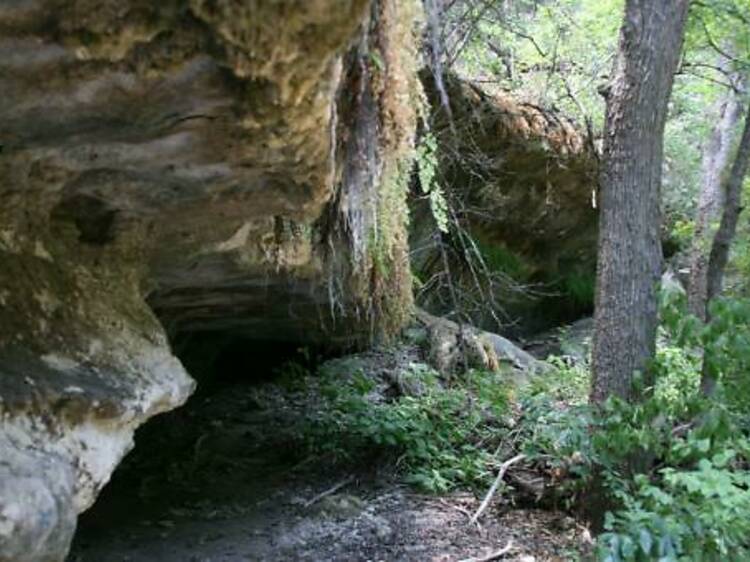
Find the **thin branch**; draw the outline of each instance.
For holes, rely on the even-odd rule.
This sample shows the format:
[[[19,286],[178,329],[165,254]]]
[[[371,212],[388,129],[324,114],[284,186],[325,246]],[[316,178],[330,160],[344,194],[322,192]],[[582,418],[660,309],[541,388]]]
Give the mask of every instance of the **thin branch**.
[[[304,504],[304,508],[308,508],[326,497],[333,494],[342,488],[354,481],[354,476],[350,476],[338,483],[332,487],[322,492],[311,499]]]
[[[729,60],[741,66],[746,66],[746,62],[736,58],[725,50],[720,47],[711,34],[705,21],[700,15],[698,18],[701,23],[704,33],[709,44],[717,53]]]
[[[674,74],[679,75],[686,75],[701,79],[718,85],[724,88],[735,90],[735,85],[731,83],[727,83],[709,76],[704,75],[700,73],[694,71],[684,70],[679,70]]]
[[[449,58],[446,65],[447,68],[451,68],[458,58],[473,34],[477,25],[487,11],[492,5],[494,0],[486,0],[482,5],[477,14],[471,21],[467,30],[462,37],[456,44],[456,50]]]
[[[537,42],[534,37],[515,28],[505,23],[502,19],[498,22],[500,27],[504,29],[512,34],[517,36],[530,42],[539,55],[543,58],[546,59],[548,55],[541,47]]]
[[[471,524],[476,524],[479,518],[487,508],[496,491],[503,479],[507,471],[512,465],[525,459],[527,455],[523,454],[519,454],[504,462],[501,466],[497,476],[477,511],[473,516],[470,521]]]
[[[684,61],[680,66],[676,74],[687,74],[716,83],[722,86],[733,90],[736,94],[741,95],[743,90],[736,84],[736,73],[733,73],[724,68],[714,65],[708,63]],[[719,73],[725,77],[728,81],[728,83],[700,74],[692,72],[685,72],[685,69],[690,69],[693,68],[705,68]]]

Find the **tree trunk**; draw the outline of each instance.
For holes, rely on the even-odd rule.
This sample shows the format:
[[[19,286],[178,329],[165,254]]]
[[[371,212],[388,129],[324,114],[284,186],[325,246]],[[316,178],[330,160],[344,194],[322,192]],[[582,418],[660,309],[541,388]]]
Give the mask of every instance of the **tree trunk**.
[[[728,166],[734,127],[740,115],[739,101],[734,91],[728,90],[719,102],[716,114],[718,119],[703,153],[702,172],[702,182],[695,222],[695,229],[690,252],[690,277],[688,287],[688,304],[690,312],[705,322],[707,315],[709,254],[724,204],[723,175]]]
[[[689,0],[627,0],[614,76],[608,92],[603,155],[600,171],[600,216],[594,337],[592,355],[593,379],[590,400],[595,405],[614,395],[633,400],[633,375],[638,371],[647,376],[654,355],[657,323],[657,292],[662,266],[660,235],[660,194],[663,152],[663,137],[670,95],[681,48]],[[595,472],[583,506],[594,532],[602,531],[606,512],[614,508],[613,499],[607,494],[602,473]],[[624,470],[633,471],[646,462],[644,456],[629,460]]]
[[[657,323],[657,293],[662,264],[660,237],[660,194],[663,152],[663,135],[673,80],[681,49],[689,0],[627,0],[614,78],[608,93],[603,157],[600,175],[600,221],[591,402],[600,403],[613,394],[632,400],[633,376],[637,370],[647,375],[654,354]]]
[[[729,257],[730,246],[735,235],[738,219],[742,210],[741,201],[743,183],[747,173],[750,160],[750,104],[748,104],[743,132],[734,162],[726,184],[724,208],[719,227],[714,237],[709,258],[707,278],[707,302],[719,295],[722,290],[724,273]],[[711,367],[710,358],[704,357],[702,387],[704,394],[712,394],[715,385],[716,374]]]

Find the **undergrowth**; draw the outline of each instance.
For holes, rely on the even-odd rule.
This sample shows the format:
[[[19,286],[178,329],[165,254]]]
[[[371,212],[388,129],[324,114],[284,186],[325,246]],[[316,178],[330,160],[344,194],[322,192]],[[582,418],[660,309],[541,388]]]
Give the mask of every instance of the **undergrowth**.
[[[577,361],[569,357],[559,356],[549,356],[546,362],[553,368],[548,374],[533,378],[528,387],[524,390],[523,395],[528,398],[536,398],[560,402],[568,406],[580,405],[587,401],[590,383],[589,360]]]
[[[550,377],[534,384],[523,402],[523,448],[530,462],[543,462],[564,471],[568,479],[564,483],[571,504],[579,501],[595,473],[601,475],[616,507],[606,515],[605,532],[598,537],[596,557],[602,561],[750,561],[750,442],[748,438],[748,386],[750,382],[750,302],[724,300],[713,305],[711,322],[706,327],[686,313],[683,296],[666,294],[664,301],[660,344],[653,370],[656,378],[652,388],[639,388],[645,400],[634,405],[612,397],[597,410],[585,404],[586,366],[571,366],[559,360],[552,361],[558,367]],[[721,381],[716,395],[706,399],[700,392],[701,349],[709,371]],[[561,407],[555,400],[567,401],[568,405]],[[633,458],[642,459],[634,468]]]
[[[508,397],[505,385],[499,384],[495,373],[471,371],[447,384],[431,369],[423,365],[415,365],[403,375],[402,386],[410,389],[409,393],[387,400],[380,395],[373,380],[360,373],[343,380],[339,377],[329,377],[323,372],[322,393],[325,402],[307,421],[303,434],[311,452],[332,455],[341,460],[354,460],[365,455],[391,456],[407,482],[427,492],[445,492],[460,486],[472,486],[490,481],[493,464],[493,450],[507,429]]]
[[[559,507],[579,508],[596,474],[615,503],[605,519],[605,531],[596,540],[596,559],[606,562],[660,560],[665,562],[750,560],[750,328],[750,301],[720,300],[712,306],[711,322],[705,326],[686,313],[684,296],[665,293],[653,386],[647,388],[637,378],[642,402],[628,403],[614,397],[594,408],[588,404],[590,377],[588,360],[569,356],[548,359],[552,368],[512,395],[506,380],[498,374],[474,370],[447,381],[425,365],[414,365],[400,377],[401,392],[389,398],[377,380],[358,372],[346,377],[319,374],[322,403],[305,421],[304,440],[310,451],[351,460],[370,454],[392,459],[407,481],[428,492],[445,492],[462,486],[485,490],[501,462],[520,452],[525,455],[524,465],[544,475]],[[708,399],[699,391],[702,364],[719,380],[717,393]]]

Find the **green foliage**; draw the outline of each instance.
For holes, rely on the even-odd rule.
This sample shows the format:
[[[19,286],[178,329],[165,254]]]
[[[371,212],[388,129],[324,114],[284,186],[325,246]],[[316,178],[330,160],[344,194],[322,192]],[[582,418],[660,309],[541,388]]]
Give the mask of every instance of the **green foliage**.
[[[564,470],[569,476],[562,491],[572,498],[588,487],[594,474],[599,474],[618,507],[606,516],[605,531],[597,540],[597,558],[602,561],[714,561],[750,559],[750,449],[748,416],[750,367],[750,301],[720,299],[712,308],[712,321],[706,327],[685,312],[684,295],[676,292],[663,294],[661,339],[653,367],[655,380],[653,388],[641,388],[645,400],[631,404],[614,397],[596,408],[584,404],[587,378],[587,365],[571,366],[560,358],[549,360],[557,369],[533,384],[521,402],[523,415],[520,426],[522,448],[532,462],[541,462]],[[707,400],[700,392],[701,360],[699,349],[706,349],[706,359],[721,381],[716,395]],[[566,408],[560,400],[574,404]]]
[[[508,407],[507,391],[498,382],[496,374],[479,371],[468,372],[449,386],[444,385],[434,371],[422,365],[416,365],[408,372],[403,374],[401,386],[413,389],[412,393],[387,401],[379,397],[375,382],[360,373],[343,380],[339,377],[323,379],[322,386],[326,402],[308,421],[304,431],[305,439],[313,452],[331,454],[342,460],[355,460],[365,454],[379,453],[391,455],[405,475],[406,481],[428,492],[445,492],[458,486],[484,483],[491,477],[492,455],[489,451],[503,434],[503,419]]]
[[[750,297],[750,221],[745,220],[741,220],[736,233],[735,239],[730,257],[730,263],[727,272],[726,284],[728,293],[737,296],[746,298]],[[750,176],[744,180],[742,200],[746,202],[750,200]]]
[[[684,294],[673,292],[664,294],[662,312],[664,335],[669,344],[658,351],[656,366],[656,385],[649,398],[641,404],[627,404],[613,398],[604,405],[593,441],[595,462],[604,467],[609,487],[622,507],[607,517],[607,532],[598,539],[600,560],[742,560],[750,558],[750,471],[750,443],[747,438],[748,379],[750,363],[749,332],[750,302],[720,300],[712,306],[710,323],[706,326],[685,312]],[[703,349],[707,368],[718,377],[721,384],[715,397],[706,400],[699,392],[700,362],[696,349]],[[648,467],[631,475],[622,473],[623,462],[634,454],[654,458]]]
[[[663,345],[658,348],[654,369],[656,373],[654,392],[657,401],[665,407],[668,412],[676,415],[682,413],[678,411],[698,392],[700,386],[701,370],[701,359],[700,355],[684,348],[672,345]]]
[[[564,409],[541,393],[523,401],[522,448],[532,462],[544,462],[551,467],[563,468],[569,476],[559,491],[573,495],[587,488],[595,469],[604,477],[608,489],[620,506],[616,511],[607,515],[604,533],[597,540],[597,558],[603,561],[696,560],[727,560],[727,552],[737,553],[735,560],[744,560],[750,554],[746,541],[750,528],[750,474],[747,470],[750,443],[734,424],[731,413],[716,403],[704,401],[697,392],[672,394],[655,392],[642,404],[631,404],[612,398],[597,411],[583,404]],[[623,468],[634,455],[647,459],[644,469],[634,473]],[[689,425],[699,416],[702,424]]]
[[[692,3],[686,34],[684,59],[677,74],[671,101],[670,114],[665,133],[665,173],[663,194],[666,212],[681,226],[687,227],[695,212],[698,191],[702,177],[702,151],[718,118],[718,100],[726,95],[730,84],[728,76],[734,73],[747,76],[750,68],[750,4],[746,0],[707,0]],[[682,242],[689,231],[678,228],[674,233],[678,242]]]
[[[623,15],[624,0],[557,0],[553,2],[538,2],[534,0],[490,1],[466,0],[452,3],[446,15],[449,60],[456,59],[451,69],[489,89],[509,91],[522,100],[555,109],[584,123],[590,121],[596,135],[603,129],[605,100],[597,91],[609,83]],[[704,0],[692,3],[683,58],[676,77],[664,139],[665,147],[663,197],[666,214],[674,221],[692,220],[701,179],[701,151],[718,116],[716,102],[727,90],[727,70],[748,74],[750,67],[750,2],[746,0]],[[719,49],[732,55],[732,61],[721,56]]]
[[[487,243],[476,237],[474,241],[479,252],[488,270],[494,273],[502,273],[514,280],[521,282],[526,280],[529,275],[529,267],[524,263],[523,259],[500,244]]]
[[[726,397],[731,410],[750,417],[750,402],[747,398],[750,394],[750,299],[732,298],[716,298],[710,305],[710,322],[704,325],[696,318],[686,312],[685,295],[677,292],[663,294],[662,319],[667,333],[674,343],[688,353],[694,354],[696,350],[703,350],[704,370],[726,388]],[[698,361],[695,357],[691,361]]]
[[[712,320],[706,327],[685,312],[684,295],[676,293],[665,293],[662,313],[665,336],[670,344],[659,351],[655,368],[657,377],[654,392],[642,404],[629,404],[613,399],[604,405],[593,442],[597,464],[605,467],[608,485],[622,507],[607,518],[607,532],[599,538],[599,552],[601,560],[743,560],[750,557],[750,547],[746,538],[750,533],[750,476],[748,469],[750,445],[741,425],[746,416],[747,394],[737,394],[747,389],[749,351],[747,346],[749,302],[719,300],[712,308]],[[724,386],[713,399],[706,399],[699,393],[700,363],[695,349],[704,349],[708,368],[716,374]],[[634,454],[654,458],[647,468],[631,476],[621,473],[623,462]]]
[[[593,306],[595,294],[595,277],[593,273],[574,272],[570,273],[563,278],[561,283],[564,295],[567,297],[576,305],[583,308],[589,309]]]
[[[702,0],[693,3],[690,13],[686,34],[686,48],[693,53],[705,51],[717,53],[717,49],[725,50],[733,53],[733,65],[736,70],[746,69],[750,61],[750,28],[747,24],[750,20],[750,2],[746,0]]]
[[[590,428],[592,423],[591,411],[587,404],[590,385],[590,372],[588,362],[573,362],[570,357],[551,356],[546,361],[553,367],[546,372],[535,376],[529,385],[522,390],[519,397],[521,417],[517,427],[520,448],[530,463],[542,465],[568,476],[557,484],[555,494],[570,506],[579,491],[585,486],[587,477],[591,472],[591,461],[592,457]]]
[[[531,461],[545,461],[549,466],[565,468],[569,477],[561,491],[572,494],[587,488],[595,468],[603,475],[608,489],[619,505],[616,511],[607,515],[604,533],[597,540],[598,559],[604,561],[695,560],[726,560],[728,552],[737,553],[735,560],[744,560],[750,553],[746,541],[750,528],[750,475],[747,471],[750,443],[734,423],[732,414],[717,403],[703,400],[698,393],[655,393],[642,404],[632,404],[613,398],[596,411],[585,405],[564,408],[557,406],[541,393],[524,402],[523,449]],[[634,456],[647,459],[643,470],[633,473],[624,468]],[[702,424],[691,424],[700,417]]]
[[[591,380],[588,362],[575,362],[565,357],[551,356],[547,358],[547,363],[553,367],[549,371],[534,377],[523,393],[527,398],[542,397],[547,400],[554,400],[562,402],[567,405],[581,405],[587,403]]]
[[[680,248],[687,248],[691,241],[694,235],[695,224],[693,220],[677,219],[672,225],[670,235],[677,243]]]
[[[585,486],[587,477],[591,474],[591,466],[593,458],[590,428],[592,424],[592,414],[590,408],[584,404],[568,406],[552,400],[544,394],[536,394],[520,400],[523,414],[520,426],[521,449],[530,462],[542,462],[553,468],[564,468],[568,474],[580,478],[565,481],[561,484],[562,489],[557,491],[560,495],[571,494]]]
[[[750,298],[750,221],[740,219],[734,241],[731,248],[730,259],[726,272],[725,281],[725,292],[730,295],[743,298]],[[744,180],[742,200],[746,202],[750,200],[750,175]],[[747,210],[742,214],[746,216]]]
[[[439,231],[446,233],[449,231],[449,225],[448,206],[443,191],[436,179],[438,167],[437,148],[437,142],[433,134],[427,131],[422,137],[416,149],[416,160],[419,180],[423,194],[428,198],[431,211]]]
[[[460,64],[462,73],[479,79],[496,81],[499,88],[513,91],[522,98],[544,106],[557,106],[569,115],[575,115],[582,119],[592,117],[595,124],[602,125],[604,104],[596,90],[603,74],[611,69],[611,56],[615,49],[623,10],[623,0],[561,0],[554,2],[515,2],[488,10],[486,2],[473,3],[473,13],[467,17],[462,10],[461,3],[457,3],[455,17],[478,22],[461,54]],[[504,58],[498,55],[499,47],[505,52]]]
[[[745,560],[750,554],[746,540],[750,527],[750,474],[747,470],[750,442],[733,424],[729,413],[719,405],[694,396],[682,404],[690,417],[673,417],[666,413],[658,396],[637,407],[614,399],[606,404],[593,445],[597,463],[604,467],[608,486],[621,508],[608,515],[605,526],[607,532],[598,538],[599,559],[607,561],[688,560],[726,560],[729,552],[739,560]],[[634,453],[651,455],[658,460],[645,471],[630,475],[621,473],[624,460]],[[677,433],[680,420],[685,424],[699,416],[702,421],[682,434]]]

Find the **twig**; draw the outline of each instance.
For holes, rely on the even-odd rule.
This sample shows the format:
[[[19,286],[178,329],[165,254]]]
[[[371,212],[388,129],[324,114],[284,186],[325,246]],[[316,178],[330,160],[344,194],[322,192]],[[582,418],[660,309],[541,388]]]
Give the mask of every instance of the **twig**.
[[[680,437],[687,433],[691,429],[695,426],[695,421],[692,421],[679,425],[673,428],[671,433],[673,437]]]
[[[461,560],[458,562],[489,562],[497,559],[503,556],[509,552],[513,549],[513,545],[511,540],[509,540],[505,547],[502,548],[485,556],[481,557],[473,557]]]
[[[468,518],[471,518],[471,513],[467,510],[459,506],[452,504],[448,502],[443,499],[440,499],[439,502],[442,505],[453,509],[463,514]]]
[[[732,54],[721,48],[712,36],[710,31],[704,19],[699,16],[699,20],[702,25],[705,36],[710,46],[719,54],[727,59],[740,65],[740,66],[744,66],[744,62],[737,58],[732,55]]]
[[[340,489],[352,482],[354,480],[354,476],[350,476],[328,489],[322,492],[304,504],[304,507],[307,508],[328,496],[336,492]]]
[[[526,458],[526,454],[519,454],[504,462],[499,469],[498,475],[486,495],[480,506],[469,522],[472,524],[476,523],[479,518],[488,506],[497,489],[509,467],[518,462]]]

